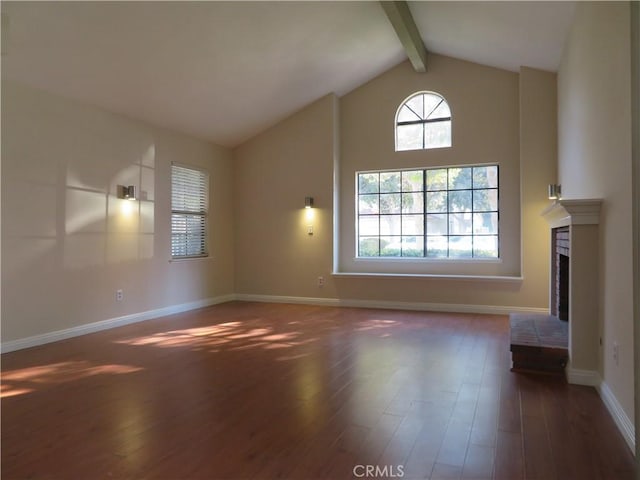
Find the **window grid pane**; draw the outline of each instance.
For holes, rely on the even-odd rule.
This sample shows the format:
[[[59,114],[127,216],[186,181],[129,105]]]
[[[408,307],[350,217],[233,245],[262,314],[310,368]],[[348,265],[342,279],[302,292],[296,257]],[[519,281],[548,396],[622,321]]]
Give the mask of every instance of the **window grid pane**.
[[[498,165],[457,167],[386,172],[366,172],[357,174],[358,257],[416,257],[439,258],[499,258]]]
[[[207,256],[207,234],[208,192],[209,186],[208,175],[205,171],[173,164],[171,168],[171,208],[172,212],[171,223],[171,258],[182,258]]]

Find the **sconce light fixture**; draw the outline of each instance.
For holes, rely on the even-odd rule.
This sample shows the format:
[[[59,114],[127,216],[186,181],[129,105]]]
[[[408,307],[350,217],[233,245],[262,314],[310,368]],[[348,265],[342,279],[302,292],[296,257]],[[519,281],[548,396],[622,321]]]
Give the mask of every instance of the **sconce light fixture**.
[[[313,197],[305,197],[305,208],[308,209],[312,208],[314,204],[314,202]]]
[[[118,185],[117,187],[118,193],[118,198],[123,199],[132,200],[136,200],[136,188],[134,185],[126,186],[122,185]]]
[[[561,185],[559,184],[549,184],[548,187],[548,198],[551,200],[556,200],[561,198]]]

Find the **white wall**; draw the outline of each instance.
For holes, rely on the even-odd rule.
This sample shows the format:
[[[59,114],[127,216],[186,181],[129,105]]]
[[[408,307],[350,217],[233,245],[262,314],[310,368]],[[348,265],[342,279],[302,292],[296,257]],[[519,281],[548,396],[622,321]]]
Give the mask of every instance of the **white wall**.
[[[519,115],[518,74],[499,69],[432,54],[429,58],[429,67],[427,73],[416,73],[407,60],[344,96],[340,100],[340,198],[340,270],[346,272],[393,272],[439,274],[520,275],[519,142]],[[500,261],[457,261],[425,259],[406,261],[356,259],[355,222],[355,176],[357,171],[469,165],[494,163],[499,165],[500,227]],[[452,147],[446,148],[395,152],[394,122],[397,109],[407,97],[416,92],[425,90],[439,93],[447,100],[452,113]]]
[[[628,417],[633,420],[633,357],[633,302],[632,263],[631,168],[630,8],[628,2],[578,3],[575,18],[558,76],[559,176],[564,198],[604,198],[600,227],[599,283],[600,287],[600,334],[603,342],[599,365],[600,375],[614,395]],[[613,342],[619,343],[619,362],[614,361]]]
[[[328,95],[306,107],[273,127],[253,138],[234,150],[234,202],[236,249],[236,292],[242,294],[308,297],[335,297],[335,286],[331,278],[332,256],[332,231],[333,194],[332,189],[334,136],[333,125],[337,100],[335,96]],[[306,196],[314,197],[314,209],[305,211],[304,204]],[[323,276],[327,282],[321,289],[317,284],[317,276]],[[313,235],[308,234],[308,225],[313,225]]]
[[[443,57],[432,56],[430,75],[417,74],[404,62],[340,99],[328,96],[310,105],[234,150],[234,189],[236,252],[236,292],[243,296],[300,297],[359,304],[375,304],[483,311],[534,309],[543,311],[548,308],[549,230],[540,214],[547,203],[545,186],[555,180],[556,144],[555,74],[528,69],[519,74]],[[364,165],[371,169],[395,166],[402,168],[421,165],[474,163],[496,161],[501,163],[504,240],[505,261],[476,272],[492,275],[524,275],[524,279],[500,280],[445,278],[393,278],[332,275],[334,249],[332,242],[334,231],[333,217],[334,173],[341,176],[340,198],[342,222],[339,238],[353,252],[354,172]],[[393,125],[396,108],[407,95],[422,88],[439,91],[453,101],[456,148],[445,151],[395,153]],[[303,207],[304,196],[315,196],[314,236],[307,236]],[[521,271],[521,211],[527,237],[523,244],[525,260]],[[334,172],[335,150],[340,152],[340,170]],[[325,276],[325,286],[317,287],[317,276]],[[446,84],[455,78],[455,86]],[[479,99],[484,93],[491,98]]]
[[[164,307],[213,298],[232,293],[234,288],[232,215],[231,210],[231,156],[229,151],[201,141],[154,127],[21,85],[2,81],[2,341],[7,342]],[[204,167],[211,176],[210,258],[170,263],[170,165],[173,161]],[[137,186],[142,199],[134,202],[116,199],[117,184]],[[120,287],[124,292],[124,300],[116,303],[115,292]]]
[[[522,295],[527,297],[530,305],[549,305],[550,273],[551,255],[550,250],[551,238],[549,225],[540,213],[550,205],[546,189],[550,183],[556,183],[557,177],[557,98],[556,91],[557,77],[555,73],[524,67],[520,71],[519,91],[520,95],[520,195],[522,223],[522,273],[524,280]]]

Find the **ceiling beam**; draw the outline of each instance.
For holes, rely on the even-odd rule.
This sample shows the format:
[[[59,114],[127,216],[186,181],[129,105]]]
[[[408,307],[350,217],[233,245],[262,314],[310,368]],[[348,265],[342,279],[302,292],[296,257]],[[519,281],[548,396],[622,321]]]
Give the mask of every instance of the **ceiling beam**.
[[[379,1],[386,14],[405,50],[407,55],[413,66],[416,72],[426,72],[426,62],[427,52],[406,0],[400,1]]]

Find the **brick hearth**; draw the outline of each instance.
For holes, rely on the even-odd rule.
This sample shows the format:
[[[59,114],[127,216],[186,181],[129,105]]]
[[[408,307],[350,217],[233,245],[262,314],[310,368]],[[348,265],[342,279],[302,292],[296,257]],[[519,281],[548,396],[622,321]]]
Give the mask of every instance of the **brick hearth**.
[[[554,373],[563,373],[568,360],[568,324],[554,316],[546,315],[512,314],[510,318],[510,326],[512,361],[512,370],[519,371]]]

